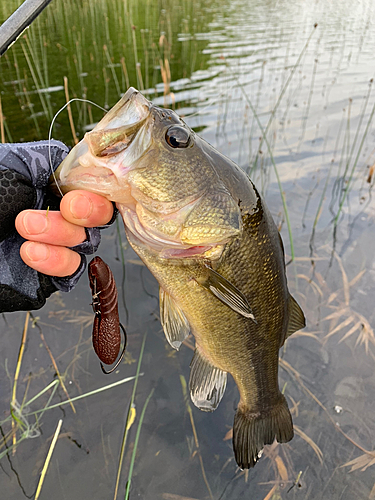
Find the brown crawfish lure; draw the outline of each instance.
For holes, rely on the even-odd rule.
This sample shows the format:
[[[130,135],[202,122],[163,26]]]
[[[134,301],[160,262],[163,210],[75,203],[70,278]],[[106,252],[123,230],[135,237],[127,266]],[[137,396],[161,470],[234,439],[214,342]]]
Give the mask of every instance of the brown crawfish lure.
[[[127,342],[127,337],[125,329],[119,320],[118,307],[118,294],[116,284],[112,272],[107,264],[99,257],[95,257],[90,262],[88,268],[89,281],[93,299],[92,305],[95,315],[93,327],[92,340],[94,349],[101,362],[100,364],[102,371],[106,374],[112,373],[119,365],[124,355]],[[121,338],[120,327],[124,334],[124,346],[120,357],[114,366],[107,372],[102,363],[111,364],[115,362],[120,350]]]

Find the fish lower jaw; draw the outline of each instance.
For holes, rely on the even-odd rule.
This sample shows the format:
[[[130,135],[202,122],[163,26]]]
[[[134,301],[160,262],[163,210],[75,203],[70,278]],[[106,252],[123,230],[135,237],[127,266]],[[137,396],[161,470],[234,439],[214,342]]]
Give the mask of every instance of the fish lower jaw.
[[[168,238],[168,235],[161,235],[149,228],[144,227],[140,221],[135,210],[128,205],[120,204],[116,204],[122,216],[128,238],[130,243],[147,249],[147,251],[157,254],[158,258],[175,260],[188,259],[217,260],[221,257],[225,244],[202,244],[190,245],[182,242],[177,239]]]
[[[146,232],[144,228],[138,224],[134,224],[134,220],[125,216],[123,212],[120,211],[123,217],[127,237],[132,246],[141,247],[163,259],[173,260],[177,261],[195,259],[209,260],[211,261],[220,258],[225,245],[197,245],[191,246],[171,240],[156,237],[150,232]]]
[[[207,260],[206,253],[211,251],[213,247],[207,246],[196,246],[190,247],[188,246],[172,247],[147,237],[147,240],[139,235],[139,233],[135,233],[125,224],[126,235],[130,243],[133,247],[138,247],[145,248],[148,253],[154,254],[159,258],[171,261],[194,260],[198,259]]]
[[[177,259],[187,259],[192,258],[199,259],[212,262],[219,260],[223,252],[225,245],[220,244],[216,245],[186,246],[180,249],[164,249],[160,255],[162,258]]]
[[[164,249],[160,254],[161,257],[167,259],[181,259],[196,258],[207,259],[206,254],[212,250],[212,247],[208,246],[194,246],[190,247],[186,247],[178,249]]]

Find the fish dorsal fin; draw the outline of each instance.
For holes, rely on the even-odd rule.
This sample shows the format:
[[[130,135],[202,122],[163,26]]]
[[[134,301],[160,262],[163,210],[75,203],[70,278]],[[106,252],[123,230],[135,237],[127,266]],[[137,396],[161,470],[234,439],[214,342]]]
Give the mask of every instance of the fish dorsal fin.
[[[225,391],[227,379],[227,373],[211,364],[205,357],[197,347],[190,366],[191,368],[189,384],[190,393],[192,401],[200,410],[209,412],[215,410],[219,404]]]
[[[295,332],[305,327],[306,326],[306,322],[304,314],[301,308],[294,298],[289,294],[289,319],[288,326],[285,338],[286,339]]]
[[[225,278],[207,265],[206,267],[209,273],[207,278],[201,278],[197,279],[198,283],[209,291],[225,304],[242,316],[252,319],[256,324],[257,322],[245,295]]]
[[[190,330],[190,326],[184,314],[173,298],[165,291],[160,287],[159,291],[160,305],[160,312],[161,322],[167,340],[174,349],[179,350],[181,343],[188,337]]]

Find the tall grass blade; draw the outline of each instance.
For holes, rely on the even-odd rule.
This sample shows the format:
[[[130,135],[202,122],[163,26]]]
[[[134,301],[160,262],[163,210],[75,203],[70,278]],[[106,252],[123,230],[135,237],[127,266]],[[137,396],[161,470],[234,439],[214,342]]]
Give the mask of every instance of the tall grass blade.
[[[347,196],[351,187],[355,170],[361,154],[363,146],[375,113],[375,104],[374,104],[363,135],[352,167],[350,175],[348,180],[339,206],[338,211],[334,220],[334,225],[335,229],[336,229],[341,212]],[[361,118],[362,121],[363,114]],[[357,133],[359,129],[358,126]]]
[[[189,415],[190,420],[194,438],[196,448],[200,463],[201,467],[202,475],[208,491],[211,500],[213,500],[213,496],[212,491],[207,478],[200,450],[199,442],[192,411],[191,407],[189,403],[189,399],[186,380],[184,376],[180,374],[180,381],[185,402],[187,411]]]
[[[94,395],[98,394],[106,390],[108,390],[133,380],[137,377],[132,376],[120,380],[114,383],[107,385],[86,393],[50,406],[47,406],[46,408],[32,412],[26,414],[26,416],[32,415],[36,415],[50,409],[57,408],[78,400]],[[139,376],[143,376],[142,372]]]
[[[105,54],[107,59],[108,65],[109,69],[110,68],[112,75],[116,88],[117,95],[120,97],[121,93],[120,86],[118,80],[113,63],[111,59],[107,45],[104,45],[103,48]]]
[[[39,329],[40,336],[45,347],[49,355],[54,368],[58,379],[64,392],[68,399],[70,401],[70,397],[63,380],[54,357],[47,343],[40,327],[37,325]],[[75,405],[71,402],[70,404],[72,409],[75,414],[76,412]]]
[[[258,151],[253,164],[252,170],[255,168],[264,139],[268,132],[280,103],[301,61],[303,56],[307,50],[308,46],[318,24],[315,24],[298,58],[291,71],[287,80],[284,85],[276,103],[271,113],[269,120],[265,129],[265,135],[262,134],[262,138],[258,148]]]
[[[131,426],[130,422],[134,414],[134,404],[136,392],[137,387],[140,374],[140,369],[143,357],[146,339],[147,337],[147,331],[144,335],[139,356],[136,374],[134,378],[135,378],[135,382],[133,388],[132,395],[129,404],[122,443],[120,452],[119,461],[117,472],[115,488],[114,495],[114,500],[117,498],[120,478],[124,455],[129,431]]]
[[[38,500],[47,470],[57,441],[61,428],[63,420],[61,418],[59,421],[53,438],[46,458],[41,474],[35,496],[35,500]]]
[[[131,483],[135,460],[141,429],[143,422],[145,413],[150,400],[154,392],[154,387],[148,396],[144,405],[142,411],[139,422],[135,439],[133,452],[132,454],[127,483],[126,488],[125,496],[125,500],[128,500],[130,491]]]
[[[49,111],[42,92],[41,93],[41,88],[39,83],[38,82],[35,72],[28,54],[26,48],[22,42],[20,43],[21,47],[24,53],[25,58],[27,62],[34,84],[38,92],[41,104],[45,115],[48,119],[52,119],[52,114],[50,117]]]
[[[12,413],[12,408],[16,403],[16,394],[18,381],[23,357],[25,349],[27,335],[28,327],[30,317],[30,313],[29,311],[26,313],[24,327],[17,361],[12,393],[11,406],[11,415]],[[16,434],[14,431],[13,438],[13,446],[16,447]],[[12,418],[12,430],[15,431],[15,422]]]
[[[298,435],[308,443],[318,457],[320,463],[323,464],[323,454],[320,448],[301,428],[294,424],[294,430],[297,435]]]
[[[75,129],[72,114],[70,103],[71,102],[69,96],[68,83],[68,79],[65,75],[64,78],[64,85],[65,95],[69,120],[70,125],[74,144],[78,144],[78,140]]]
[[[273,156],[269,142],[266,136],[266,132],[263,128],[256,111],[254,107],[243,86],[238,79],[238,77],[236,77],[239,86],[252,112],[256,119],[262,135],[262,137],[265,142],[267,146],[268,152],[273,166],[277,181],[283,206],[285,216],[288,230],[290,245],[291,257],[291,261],[293,261],[295,256],[294,252],[294,248],[293,239],[290,220],[285,197],[280,178]]]
[[[48,86],[47,81],[44,80],[43,77],[40,67],[39,63],[39,59],[35,54],[34,50],[31,44],[30,43],[29,38],[26,34],[24,37],[25,40],[30,53],[40,81],[42,88],[42,90],[47,88]],[[50,119],[51,118],[53,114],[51,105],[49,97],[50,97],[49,94],[46,94],[46,100],[45,98],[46,105],[48,109],[48,113],[47,117]],[[34,42],[33,45],[35,45]]]

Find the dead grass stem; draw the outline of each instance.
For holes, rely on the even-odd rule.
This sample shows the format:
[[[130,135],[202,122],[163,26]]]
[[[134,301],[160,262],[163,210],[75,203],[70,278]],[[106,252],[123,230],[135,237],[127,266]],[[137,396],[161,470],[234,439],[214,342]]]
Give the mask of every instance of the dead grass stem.
[[[68,114],[70,126],[74,143],[75,145],[79,143],[76,133],[73,120],[70,102],[68,86],[68,79],[65,75],[64,78],[64,88]]]
[[[194,420],[193,413],[191,407],[189,403],[187,388],[187,384],[184,376],[180,374],[180,379],[183,395],[185,402],[187,411],[189,415],[191,425],[193,433],[196,450],[195,451],[198,455],[201,467],[202,475],[208,491],[211,500],[213,500],[213,496],[206,474],[200,449],[198,437]]]

